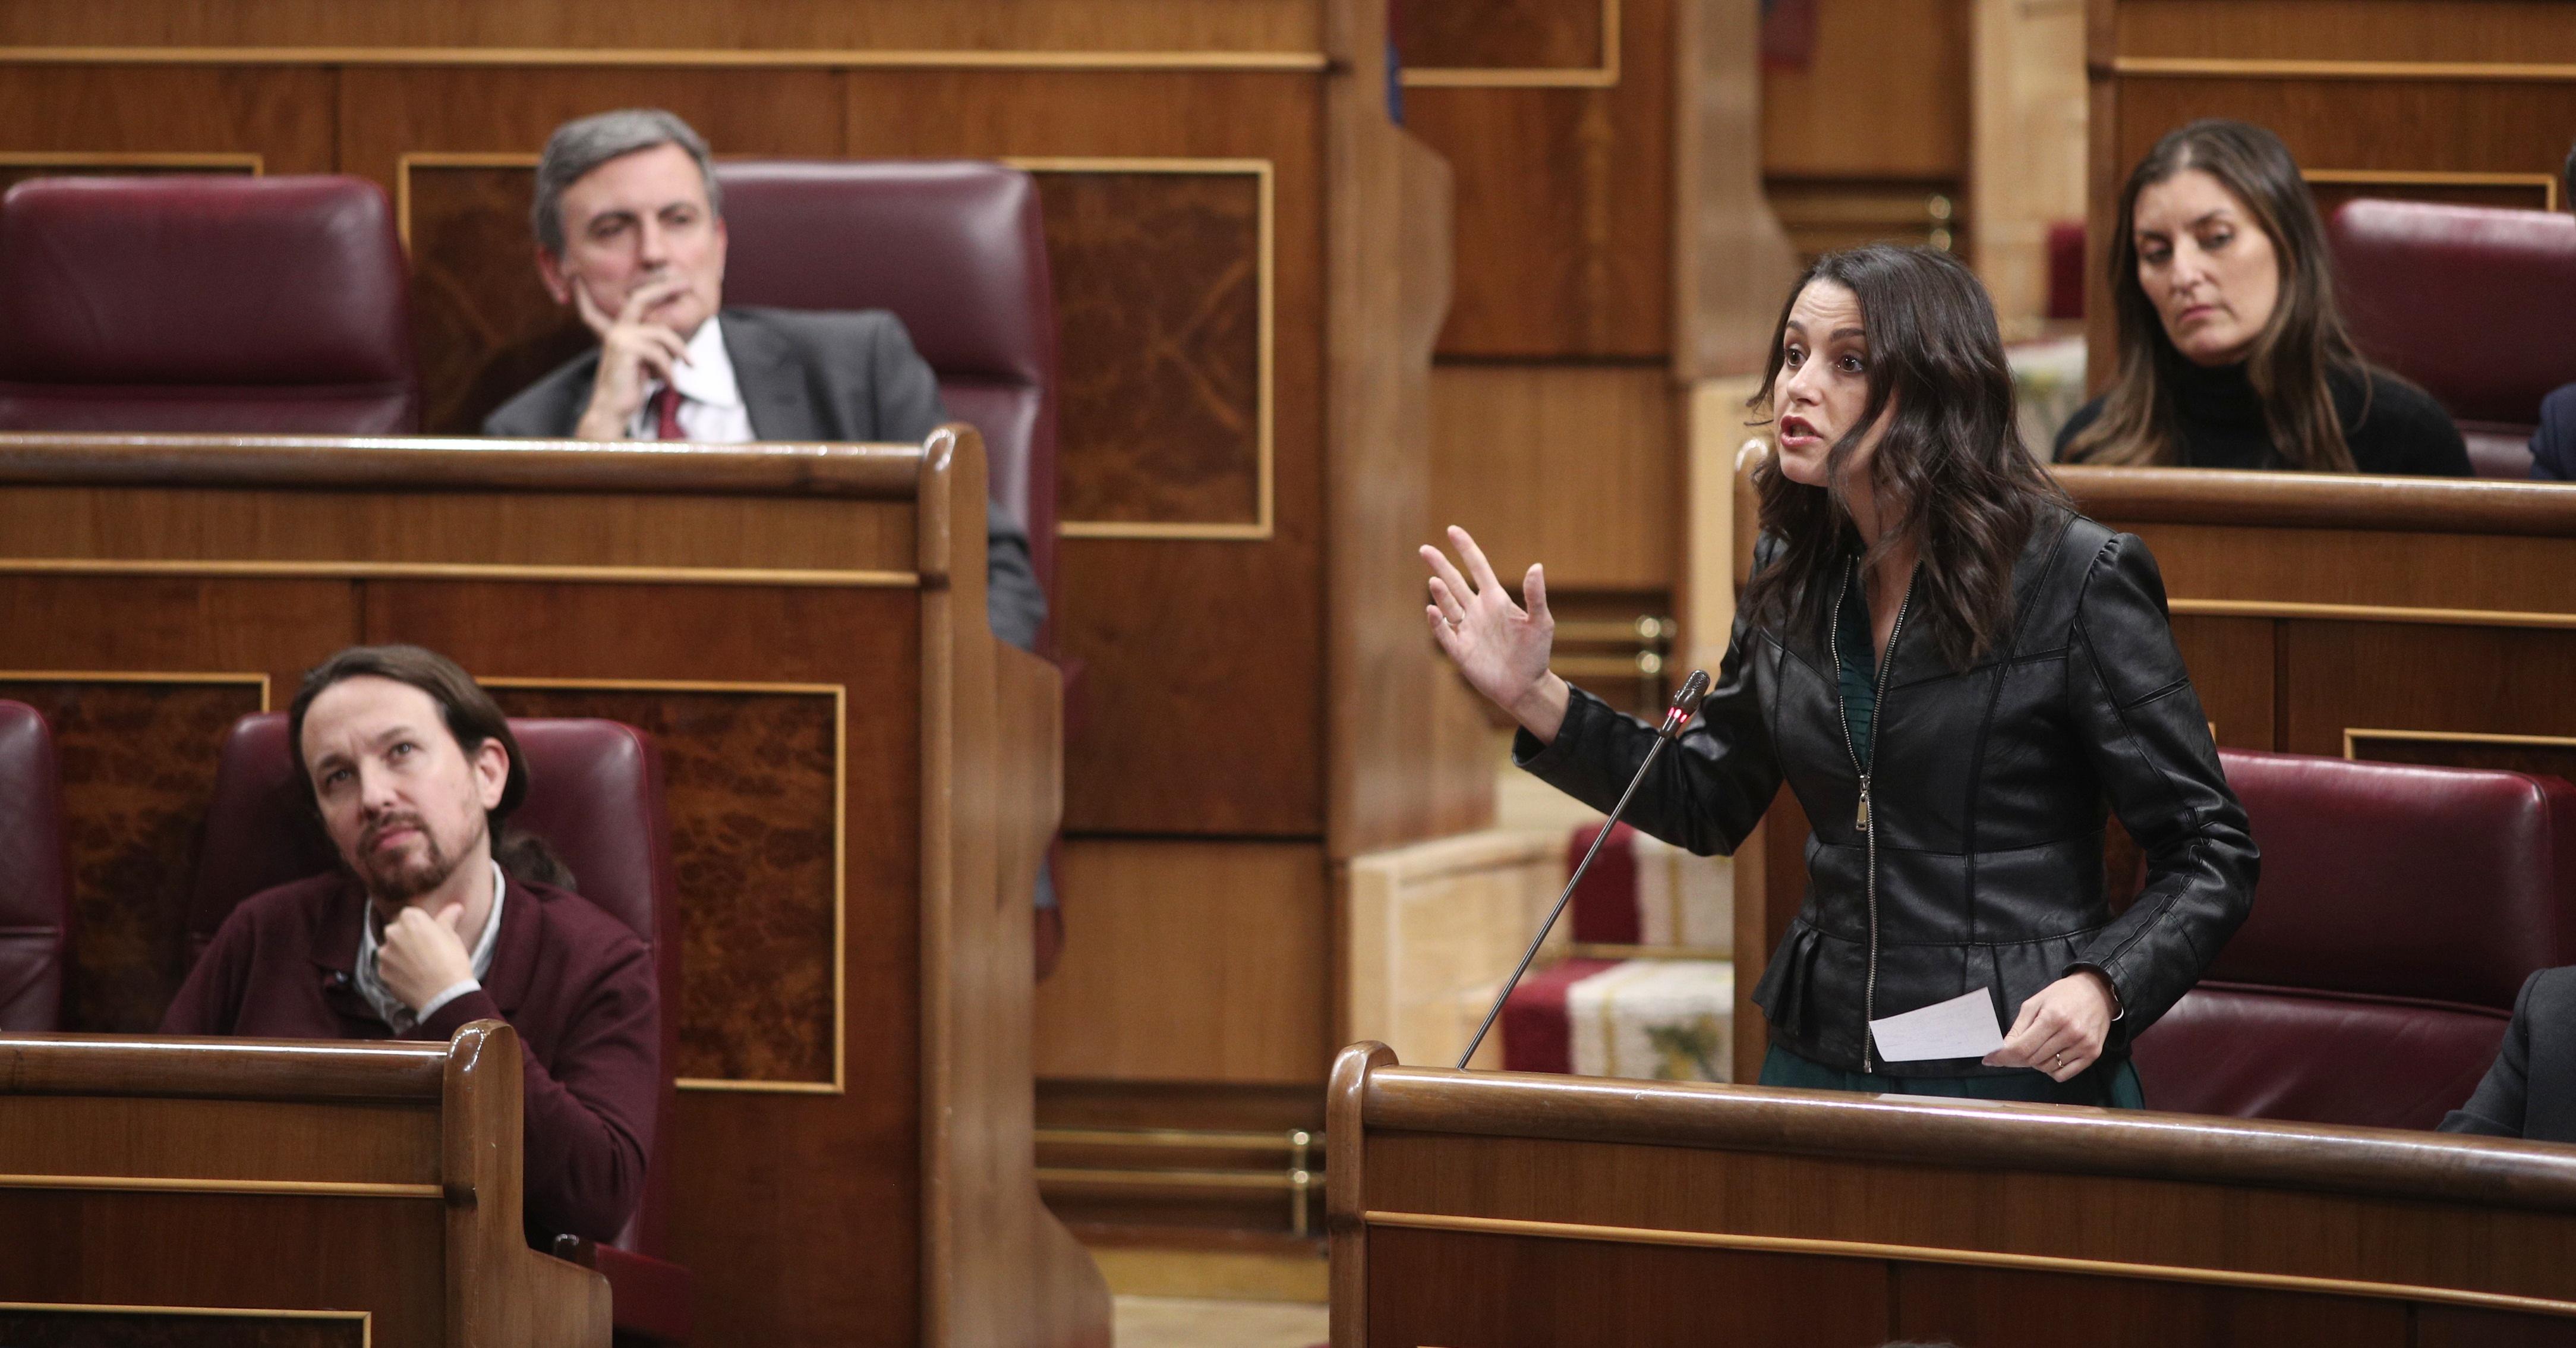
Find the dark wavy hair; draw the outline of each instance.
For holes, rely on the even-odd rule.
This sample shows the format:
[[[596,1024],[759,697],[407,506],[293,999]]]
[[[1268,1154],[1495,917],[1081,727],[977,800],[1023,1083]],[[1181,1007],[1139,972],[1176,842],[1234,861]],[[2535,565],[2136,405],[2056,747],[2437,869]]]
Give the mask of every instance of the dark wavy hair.
[[[2027,449],[2016,426],[2014,389],[1991,300],[1979,280],[1951,254],[1931,249],[1880,244],[1824,255],[1806,269],[1783,306],[1763,384],[1747,405],[1768,422],[1784,362],[1786,327],[1798,296],[1809,284],[1828,280],[1852,291],[1862,312],[1868,356],[1868,395],[1863,415],[1828,452],[1829,487],[1802,486],[1782,474],[1776,455],[1754,471],[1762,529],[1782,542],[1775,562],[1753,576],[1744,600],[1756,620],[1806,628],[1821,625],[1847,551],[1860,541],[1841,492],[1852,456],[1870,426],[1888,420],[1869,467],[1872,496],[1901,511],[1866,559],[1875,562],[1890,539],[1911,535],[1920,561],[1914,609],[1952,668],[1967,669],[1996,646],[2012,619],[2012,569],[2044,509],[2067,499]]]
[[[2247,377],[2262,399],[2267,429],[2278,453],[2294,469],[2350,473],[2357,470],[2332,399],[2329,370],[2363,376],[2364,398],[2373,382],[2394,377],[2366,366],[2341,317],[2322,222],[2296,162],[2280,138],[2264,127],[2233,120],[2205,119],[2167,133],[2136,165],[2123,190],[2107,254],[2116,320],[2118,362],[2099,417],[2067,443],[2064,459],[2106,465],[2171,466],[2180,460],[2169,387],[2188,359],[2175,348],[2140,281],[2134,210],[2143,191],[2194,168],[2210,174],[2238,200],[2274,248],[2280,275],[2278,301],[2245,360]]]
[[[399,682],[424,691],[440,707],[444,727],[469,757],[487,742],[499,742],[509,762],[501,801],[486,812],[493,854],[508,874],[570,890],[575,884],[569,869],[540,837],[507,827],[508,818],[525,800],[530,780],[523,756],[501,708],[467,671],[446,656],[414,645],[380,645],[345,648],[307,673],[289,709],[289,739],[302,801],[318,812],[318,801],[303,750],[302,732],[311,703],[326,689],[351,677],[372,676]]]

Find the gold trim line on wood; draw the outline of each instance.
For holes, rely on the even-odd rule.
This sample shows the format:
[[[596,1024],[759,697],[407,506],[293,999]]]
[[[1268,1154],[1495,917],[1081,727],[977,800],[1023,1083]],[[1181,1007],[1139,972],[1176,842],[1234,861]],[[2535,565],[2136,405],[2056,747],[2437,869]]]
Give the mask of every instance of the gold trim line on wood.
[[[412,172],[415,166],[434,168],[523,168],[533,170],[541,159],[537,152],[489,152],[407,151],[397,155],[395,170],[395,209],[398,238],[407,257],[410,253],[412,241]]]
[[[2560,180],[2557,175],[2543,172],[2482,172],[2419,170],[2301,169],[2302,180],[2314,184],[2371,186],[2536,187],[2542,191],[2545,210],[2553,213],[2560,209]]]
[[[838,1095],[844,1093],[845,1087],[841,1082],[805,1082],[691,1077],[677,1077],[674,1083],[676,1089],[685,1091],[809,1095]],[[836,1044],[841,1034],[836,1027]]]
[[[422,1199],[441,1199],[441,1186],[434,1183],[387,1183],[283,1180],[212,1179],[84,1175],[0,1174],[0,1189],[31,1189],[137,1192],[172,1192],[272,1196]]]
[[[2205,58],[2115,57],[2110,66],[2115,75],[2154,78],[2262,79],[2441,80],[2505,82],[2543,82],[2576,81],[2576,64],[2552,63],[2441,62]]]
[[[2576,1301],[2419,1285],[1989,1251],[1810,1238],[1768,1236],[1371,1210],[1362,1215],[1366,1225],[1408,1229],[1925,1263],[2251,1288],[2321,1295],[2416,1301],[2576,1318]]]
[[[1136,522],[1058,519],[1055,531],[1060,538],[1121,539],[1173,541],[1262,541],[1275,534],[1276,174],[1274,160],[1257,158],[1015,156],[998,161],[1033,173],[1155,173],[1208,175],[1247,174],[1256,178],[1258,193],[1257,283],[1258,287],[1256,422],[1257,478],[1256,520],[1251,522]]]
[[[1448,88],[1615,88],[1621,80],[1622,0],[1600,0],[1600,40],[1602,56],[1598,66],[1570,68],[1514,67],[1459,68],[1455,67],[1399,68],[1399,80],[1403,87]]]
[[[548,690],[594,690],[612,692],[747,693],[799,696],[830,696],[833,704],[833,967],[832,990],[833,1020],[832,1072],[830,1081],[797,1081],[688,1077],[675,1078],[676,1089],[712,1092],[839,1095],[846,1090],[846,868],[848,734],[847,729],[847,692],[845,684],[742,681],[500,676],[479,679],[486,688]]]
[[[1655,946],[1636,944],[1576,941],[1569,944],[1569,957],[1623,960],[1671,961],[1731,961],[1732,953],[1712,947],[1692,946]]]
[[[2576,737],[2499,733],[2432,731],[2346,727],[2342,733],[2343,758],[2357,762],[2356,741],[2362,739],[2390,740],[2411,742],[2472,743],[2576,748]]]
[[[1322,74],[1334,67],[1327,53],[1298,51],[1114,51],[837,49],[589,48],[437,46],[406,47],[28,46],[0,48],[0,64],[346,65],[815,68],[834,69]]]
[[[265,176],[264,154],[252,152],[197,152],[175,151],[108,152],[84,151],[38,152],[0,151],[0,167],[89,167],[186,168],[249,168],[251,177]]]
[[[1038,1184],[1068,1187],[1156,1188],[1253,1192],[1307,1191],[1315,1187],[1311,1177],[1301,1183],[1297,1177],[1310,1172],[1231,1171],[1178,1168],[1095,1169],[1072,1167],[1035,1167],[1034,1172]]]
[[[153,1305],[145,1304],[36,1302],[0,1300],[0,1310],[25,1310],[79,1314],[156,1314],[182,1316],[369,1321],[373,1312],[321,1309]]]
[[[2405,607],[2276,601],[2200,599],[2169,599],[2169,612],[2178,615],[2483,626],[2576,629],[2576,613]]]
[[[0,670],[0,682],[183,684],[216,685],[257,685],[260,695],[260,712],[268,712],[272,705],[272,682],[269,674],[253,672],[35,670]]]
[[[78,576],[138,575],[222,579],[324,578],[335,579],[578,582],[918,589],[922,582],[917,572],[888,570],[833,570],[396,562],[42,558],[0,557],[0,573]]]

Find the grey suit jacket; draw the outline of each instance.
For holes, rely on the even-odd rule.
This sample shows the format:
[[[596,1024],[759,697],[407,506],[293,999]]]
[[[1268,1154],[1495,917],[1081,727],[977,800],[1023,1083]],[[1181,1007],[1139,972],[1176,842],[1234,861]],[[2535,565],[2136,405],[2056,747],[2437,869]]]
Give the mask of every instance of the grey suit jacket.
[[[919,442],[947,419],[932,370],[916,353],[900,320],[887,311],[813,312],[756,308],[721,309],[721,330],[756,438],[765,441],[844,441]],[[1045,597],[1034,576],[1025,528],[988,500],[988,620],[997,636],[1024,649],[1032,648],[1045,616]],[[553,438],[571,435],[590,399],[599,360],[595,348],[554,371],[492,413],[482,425],[486,436]]]
[[[2532,973],[2519,992],[2512,1018],[2494,1064],[2466,1103],[2443,1118],[2440,1131],[2576,1143],[2576,967],[2556,967]]]

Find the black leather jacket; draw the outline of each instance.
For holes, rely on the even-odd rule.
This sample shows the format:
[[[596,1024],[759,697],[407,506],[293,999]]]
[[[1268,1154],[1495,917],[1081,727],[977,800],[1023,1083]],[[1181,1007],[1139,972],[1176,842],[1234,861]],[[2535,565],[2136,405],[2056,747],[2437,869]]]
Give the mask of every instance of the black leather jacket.
[[[1974,669],[1953,671],[1928,637],[1899,623],[1876,711],[1868,831],[1859,827],[1860,776],[1844,735],[1829,610],[1816,630],[1786,633],[1738,618],[1714,690],[1632,803],[1626,819],[1648,833],[1701,854],[1733,851],[1771,803],[1784,776],[1811,819],[1808,892],[1754,993],[1778,1044],[1829,1066],[1879,1071],[1865,1023],[1990,987],[2007,1031],[2027,997],[2078,968],[2094,968],[2110,979],[2121,1004],[2104,1057],[2114,1061],[2193,984],[2249,912],[2259,859],[2242,808],[2223,778],[2208,725],[2170,631],[2160,576],[2144,543],[2066,511],[2045,515],[2015,567],[2016,624]],[[1609,809],[1652,745],[1652,729],[1577,691],[1557,738],[1544,748],[1524,732],[1515,743],[1515,762],[1596,808]],[[2116,917],[2102,894],[2105,800],[2146,853],[2148,883]],[[1897,1076],[1971,1076],[2015,1072],[1967,1059],[1896,1064]]]

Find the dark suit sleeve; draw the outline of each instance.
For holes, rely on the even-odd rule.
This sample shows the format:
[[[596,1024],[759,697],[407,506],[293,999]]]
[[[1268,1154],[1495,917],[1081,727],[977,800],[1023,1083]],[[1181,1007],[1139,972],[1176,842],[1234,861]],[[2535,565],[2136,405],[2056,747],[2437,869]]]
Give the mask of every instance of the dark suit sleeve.
[[[1733,852],[1775,799],[1782,777],[1752,666],[1763,640],[1740,606],[1717,676],[1691,725],[1681,733],[1631,802],[1625,821],[1649,835],[1701,855]],[[1610,811],[1654,744],[1656,730],[1575,688],[1555,739],[1543,746],[1524,729],[1515,734],[1513,762],[1598,811]],[[1769,542],[1757,546],[1757,567],[1769,563]]]
[[[2530,1005],[2536,987],[2550,971],[2542,970],[2528,977],[2518,993],[2513,1014],[2494,1063],[2463,1107],[2448,1113],[2438,1126],[2439,1131],[2519,1138],[2525,1133],[2529,1080]]]
[[[549,1234],[571,1234],[602,1242],[616,1238],[641,1199],[659,1092],[658,1012],[650,953],[638,942],[628,941],[600,970],[557,1046],[552,1072],[523,1050],[524,1200],[527,1226]],[[477,988],[440,1007],[416,1032],[415,1037],[443,1041],[472,1020],[506,1018],[488,992]]]
[[[871,352],[871,390],[876,401],[875,422],[880,434],[888,440],[920,442],[947,419],[934,372],[917,353],[900,321],[882,324]],[[1021,649],[1033,649],[1046,615],[1046,599],[1034,573],[1027,530],[996,503],[988,502],[988,623],[997,637]]]
[[[489,414],[482,424],[482,434],[488,437],[561,439],[571,435],[589,401],[599,353],[594,349],[566,363]]]
[[[2244,811],[2224,777],[2206,718],[2171,632],[2160,574],[2144,543],[2124,533],[2110,539],[2094,560],[2080,597],[2067,665],[2069,720],[2115,813],[2146,855],[2147,883],[2132,904],[2097,934],[2071,967],[2101,972],[2117,993],[2121,1013],[2112,1030],[2115,1049],[2153,1023],[2187,991],[2250,912],[2260,860]]]
[[[234,1033],[257,941],[249,906],[235,907],[181,986],[160,1021],[159,1033],[174,1035],[217,1036]]]
[[[2569,384],[2554,391],[2543,401],[2539,423],[2530,441],[2533,459],[2532,478],[2559,481],[2576,479],[2576,384]]]

